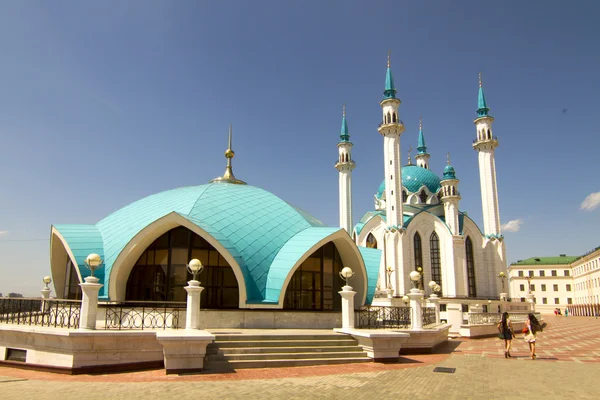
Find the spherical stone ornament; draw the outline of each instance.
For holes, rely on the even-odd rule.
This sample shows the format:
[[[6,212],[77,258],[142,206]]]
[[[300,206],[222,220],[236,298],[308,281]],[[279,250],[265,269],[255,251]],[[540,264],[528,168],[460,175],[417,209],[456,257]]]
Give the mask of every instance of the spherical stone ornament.
[[[409,276],[411,280],[416,282],[417,281],[421,278],[421,274],[417,271],[412,271],[409,275]]]

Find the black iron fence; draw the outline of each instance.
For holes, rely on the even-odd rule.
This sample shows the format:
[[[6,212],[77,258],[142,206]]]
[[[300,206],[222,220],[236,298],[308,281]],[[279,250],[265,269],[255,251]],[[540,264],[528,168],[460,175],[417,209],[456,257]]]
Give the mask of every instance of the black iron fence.
[[[31,325],[66,328],[79,328],[81,300],[50,299],[30,298],[0,298],[0,323],[23,325]]]
[[[365,306],[356,311],[356,327],[361,329],[410,328],[411,324],[411,311],[410,307],[399,307],[377,306]]]
[[[122,303],[111,303],[101,304],[100,307],[105,309],[105,329],[127,330],[160,329],[178,329],[181,321],[186,312],[186,302],[141,302],[131,301]]]
[[[431,325],[436,323],[436,311],[435,307],[423,307],[422,310],[422,322],[423,326]]]

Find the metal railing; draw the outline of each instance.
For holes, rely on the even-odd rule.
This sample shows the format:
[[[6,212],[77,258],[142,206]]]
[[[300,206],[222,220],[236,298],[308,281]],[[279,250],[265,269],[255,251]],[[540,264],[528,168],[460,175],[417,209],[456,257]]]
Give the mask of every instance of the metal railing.
[[[490,325],[499,323],[501,319],[502,314],[498,313],[468,313],[468,325],[484,325],[488,324]],[[527,319],[528,313],[520,313],[510,312],[509,315],[510,320],[514,323],[524,323]],[[541,313],[534,313],[534,314],[538,320],[541,320]]]
[[[411,307],[405,307],[371,306],[364,306],[355,312],[357,328],[362,329],[408,328],[411,326]]]
[[[99,306],[106,309],[105,324],[104,329],[128,330],[161,329],[176,329],[180,328],[179,324],[186,312],[186,302],[151,302],[131,301],[122,303],[110,303],[102,304]]]
[[[436,324],[436,308],[434,307],[423,307],[422,310],[422,322],[423,326],[431,325]]]
[[[0,298],[0,323],[14,324],[19,325],[30,325],[65,328],[79,328],[81,300],[51,299],[29,298]]]

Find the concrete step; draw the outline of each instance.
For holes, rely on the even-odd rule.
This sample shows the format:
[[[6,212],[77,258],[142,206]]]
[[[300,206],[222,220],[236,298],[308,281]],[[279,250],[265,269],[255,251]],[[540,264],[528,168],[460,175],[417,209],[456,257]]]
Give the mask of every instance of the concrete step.
[[[285,359],[263,360],[244,360],[218,361],[206,362],[204,368],[205,372],[217,372],[248,368],[265,368],[284,367],[303,366],[328,365],[354,363],[361,363],[372,362],[372,359],[365,357],[355,357],[353,358],[323,358],[301,359]]]
[[[340,346],[330,346],[308,347],[295,346],[291,347],[287,346],[275,347],[277,346],[269,347],[229,347],[209,345],[207,348],[207,355],[228,354],[253,354],[276,353],[295,353],[299,352],[304,353],[313,352],[311,353],[334,352],[362,352],[361,348],[355,344],[354,345]]]
[[[344,352],[327,352],[313,353],[315,352],[300,353],[296,352],[292,353],[251,353],[237,354],[233,353],[212,355],[207,355],[205,361],[243,360],[259,360],[268,361],[284,359],[292,359],[296,360],[305,359],[313,359],[317,358],[322,359],[328,359],[332,358],[339,359],[347,359],[349,358],[354,359],[358,357],[366,357],[367,353],[359,350],[360,351]]]
[[[331,346],[347,346],[356,345],[356,341],[352,337],[346,336],[345,337],[334,339],[324,339],[326,340],[316,339],[311,340],[299,339],[287,340],[279,339],[263,338],[263,340],[252,340],[238,337],[236,341],[232,340],[223,341],[218,336],[212,344],[218,347],[277,347],[308,347]]]
[[[240,333],[240,334],[223,333],[223,334],[217,332],[213,333],[218,341],[239,341],[241,340],[250,341],[275,340],[332,340],[348,338],[348,335],[337,333],[315,334],[271,334],[267,333],[255,334]]]

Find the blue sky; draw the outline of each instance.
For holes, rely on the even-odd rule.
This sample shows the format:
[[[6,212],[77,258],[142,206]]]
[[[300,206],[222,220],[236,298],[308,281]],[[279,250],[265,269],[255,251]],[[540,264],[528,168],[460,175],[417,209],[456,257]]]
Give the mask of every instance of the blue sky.
[[[51,223],[94,223],[114,211],[146,195],[181,186],[203,184],[224,172],[228,123],[233,123],[236,177],[270,191],[331,225],[338,225],[338,179],[335,167],[342,103],[346,103],[356,169],[353,174],[354,222],[373,207],[373,196],[383,177],[382,140],[377,131],[388,49],[392,51],[392,66],[406,131],[402,137],[403,160],[409,145],[416,149],[418,119],[421,115],[433,171],[441,175],[449,151],[460,181],[461,207],[481,226],[482,216],[476,151],[472,150],[477,93],[477,72],[482,71],[486,95],[500,145],[496,153],[501,222],[521,221],[518,232],[505,232],[509,262],[533,256],[578,255],[599,245],[600,201],[597,113],[597,94],[600,90],[599,1],[527,1],[482,2],[478,1],[330,1],[104,1],[23,1],[0,3],[0,291],[38,295],[42,277],[49,273],[49,236]],[[587,196],[596,193],[587,210],[580,209]]]

